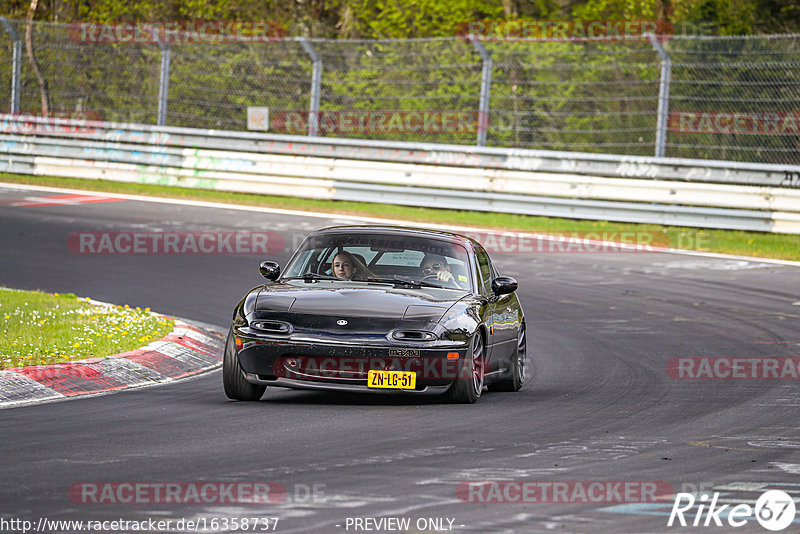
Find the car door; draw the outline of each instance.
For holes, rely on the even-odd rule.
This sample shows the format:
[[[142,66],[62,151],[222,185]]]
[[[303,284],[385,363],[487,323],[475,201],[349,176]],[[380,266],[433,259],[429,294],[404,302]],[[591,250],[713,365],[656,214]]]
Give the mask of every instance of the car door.
[[[519,329],[521,324],[520,307],[515,292],[498,296],[493,295],[494,303],[493,317],[494,321],[493,327],[495,340],[494,354],[493,358],[499,367],[505,367],[515,353]],[[493,265],[489,259],[492,279],[499,276]]]
[[[496,299],[491,289],[492,269],[488,255],[482,247],[476,244],[474,248],[477,265],[478,283],[478,291],[487,303],[483,308],[482,318],[487,328],[487,337],[485,350],[487,366],[484,372],[488,373],[499,369],[499,364],[503,363],[502,359],[498,362],[494,355],[496,339],[495,326],[495,311]]]

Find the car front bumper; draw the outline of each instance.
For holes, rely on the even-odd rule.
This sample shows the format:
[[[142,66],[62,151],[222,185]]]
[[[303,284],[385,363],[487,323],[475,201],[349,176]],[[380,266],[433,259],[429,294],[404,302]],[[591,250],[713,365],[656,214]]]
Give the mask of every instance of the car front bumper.
[[[259,385],[281,387],[296,389],[319,390],[359,393],[367,393],[394,394],[405,393],[428,395],[439,395],[444,393],[449,389],[450,385],[430,386],[417,387],[416,389],[387,389],[371,388],[365,384],[351,384],[335,383],[307,380],[302,380],[283,378],[277,378],[271,379],[258,375],[245,373],[245,377],[248,382]]]
[[[392,392],[443,393],[463,372],[462,360],[468,355],[468,345],[426,346],[422,344],[417,346],[377,343],[367,345],[348,342],[309,340],[269,339],[240,336],[240,347],[237,351],[239,362],[248,381],[255,384],[307,389],[321,389],[360,392]],[[407,371],[415,373],[417,386],[413,389],[370,388],[367,384],[369,370]]]

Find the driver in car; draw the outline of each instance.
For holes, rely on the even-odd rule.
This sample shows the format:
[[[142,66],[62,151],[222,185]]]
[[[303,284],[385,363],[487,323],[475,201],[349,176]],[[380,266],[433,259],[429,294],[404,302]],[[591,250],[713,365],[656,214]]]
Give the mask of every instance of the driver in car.
[[[424,257],[420,265],[423,277],[431,277],[435,276],[438,280],[445,282],[456,287],[461,287],[451,272],[447,261],[444,257],[437,254],[428,253]]]

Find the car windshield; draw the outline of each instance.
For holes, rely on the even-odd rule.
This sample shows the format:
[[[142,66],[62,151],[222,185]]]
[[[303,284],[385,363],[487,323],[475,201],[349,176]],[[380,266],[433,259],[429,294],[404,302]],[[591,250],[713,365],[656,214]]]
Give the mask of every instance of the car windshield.
[[[466,249],[458,242],[420,236],[389,234],[355,234],[351,232],[338,234],[327,233],[310,237],[305,240],[286,269],[282,279],[327,280],[345,280],[368,283],[391,283],[397,285],[429,286],[453,289],[472,290],[472,282]]]

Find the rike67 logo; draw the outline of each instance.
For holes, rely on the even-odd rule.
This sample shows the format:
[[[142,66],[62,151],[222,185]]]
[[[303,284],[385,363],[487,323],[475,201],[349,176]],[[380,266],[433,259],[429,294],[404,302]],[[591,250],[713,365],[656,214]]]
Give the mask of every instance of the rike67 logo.
[[[690,493],[677,493],[667,525],[671,527],[677,522],[677,526],[707,527],[712,526],[722,527],[726,526],[736,528],[746,525],[753,517],[763,527],[771,531],[779,531],[785,529],[794,521],[796,513],[796,506],[791,496],[782,490],[769,490],[762,494],[755,503],[755,507],[743,503],[734,505],[718,503],[720,494],[715,492],[709,502],[709,496],[705,493],[696,499],[695,495]]]

